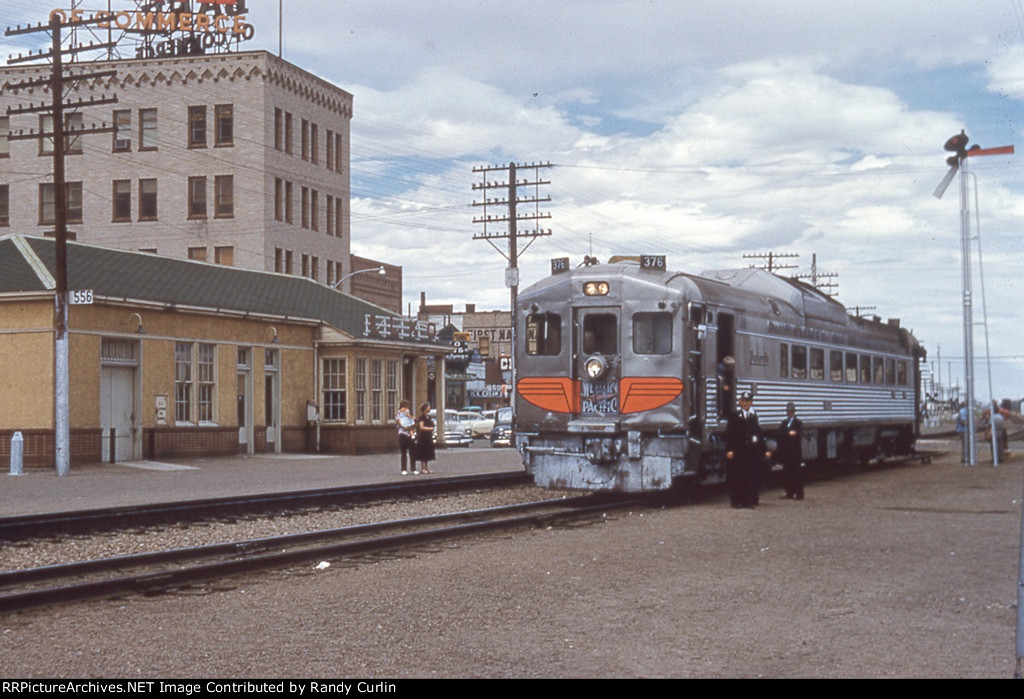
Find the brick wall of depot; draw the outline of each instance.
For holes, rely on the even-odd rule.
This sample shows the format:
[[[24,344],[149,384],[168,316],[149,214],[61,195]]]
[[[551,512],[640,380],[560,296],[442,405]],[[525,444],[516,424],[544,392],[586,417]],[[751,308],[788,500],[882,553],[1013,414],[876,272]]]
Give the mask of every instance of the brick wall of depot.
[[[238,427],[170,427],[166,428],[146,428],[143,432],[143,456],[148,459],[175,458],[187,458],[234,455],[239,453]]]
[[[53,430],[37,429],[35,430],[21,430],[23,441],[23,468],[28,469],[43,469],[55,467],[55,436]],[[70,434],[70,465],[93,463],[101,460],[102,448],[102,432],[98,429],[71,429]],[[9,471],[12,439],[17,430],[0,430],[0,470]]]
[[[397,450],[397,439],[395,430],[391,425],[371,426],[357,426],[332,425],[321,427],[320,448],[322,453],[354,454],[353,455],[388,453]]]

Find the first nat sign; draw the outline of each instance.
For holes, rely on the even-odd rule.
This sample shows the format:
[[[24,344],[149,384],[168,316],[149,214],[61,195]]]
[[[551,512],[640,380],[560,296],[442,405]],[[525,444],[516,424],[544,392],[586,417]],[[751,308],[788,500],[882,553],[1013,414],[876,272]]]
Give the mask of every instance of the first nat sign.
[[[69,301],[70,305],[89,305],[93,304],[94,297],[93,294],[93,290],[73,290],[69,292]]]

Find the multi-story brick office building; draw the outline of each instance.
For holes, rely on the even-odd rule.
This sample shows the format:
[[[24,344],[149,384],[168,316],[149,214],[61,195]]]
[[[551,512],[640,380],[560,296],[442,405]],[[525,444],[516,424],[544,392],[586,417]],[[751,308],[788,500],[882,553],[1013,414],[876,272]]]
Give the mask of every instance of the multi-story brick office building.
[[[350,273],[350,125],[353,95],[265,51],[74,64],[72,72],[115,70],[117,75],[72,84],[68,101],[115,96],[118,103],[72,109],[66,115],[67,129],[112,126],[112,133],[87,133],[67,138],[66,172],[70,232],[82,242],[304,276],[331,285]],[[7,114],[7,108],[51,101],[48,88],[15,89],[20,82],[47,76],[47,66],[0,67],[0,235],[7,228],[22,234],[44,234],[54,228],[52,138],[16,139],[19,134],[53,132],[51,116],[36,114]]]

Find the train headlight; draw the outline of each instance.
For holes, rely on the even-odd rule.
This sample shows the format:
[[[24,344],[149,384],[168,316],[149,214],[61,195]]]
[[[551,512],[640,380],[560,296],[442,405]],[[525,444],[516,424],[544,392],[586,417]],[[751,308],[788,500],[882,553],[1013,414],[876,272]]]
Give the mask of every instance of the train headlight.
[[[607,368],[607,364],[603,357],[595,355],[590,357],[585,361],[584,368],[587,375],[591,380],[595,380],[601,377],[605,372]]]
[[[585,282],[583,285],[583,291],[585,296],[603,296],[608,295],[610,289],[608,282]]]

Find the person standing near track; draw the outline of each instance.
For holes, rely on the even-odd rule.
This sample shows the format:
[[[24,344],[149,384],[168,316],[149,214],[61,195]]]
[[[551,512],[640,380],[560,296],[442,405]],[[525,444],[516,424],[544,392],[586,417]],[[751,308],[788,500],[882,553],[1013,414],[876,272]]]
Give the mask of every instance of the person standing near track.
[[[400,459],[401,475],[407,475],[410,466],[415,470],[415,463],[413,454],[415,427],[416,421],[411,412],[411,404],[407,399],[400,402],[399,408],[394,417],[398,432],[398,441],[401,454]]]
[[[804,500],[804,490],[803,475],[801,467],[802,457],[802,421],[797,417],[795,402],[789,401],[786,408],[787,417],[782,421],[779,428],[778,451],[779,460],[783,466],[783,476],[785,492],[782,499]]]
[[[418,465],[414,473],[419,474],[421,469],[424,474],[432,473],[429,469],[429,462],[434,461],[436,457],[436,453],[434,441],[434,433],[435,425],[429,414],[430,408],[430,402],[425,402],[420,407],[419,413],[416,418],[416,432],[415,445],[413,449],[413,456]]]
[[[759,489],[762,465],[765,458],[770,458],[771,454],[766,448],[756,412],[752,409],[753,397],[750,392],[744,392],[738,397],[739,408],[729,415],[725,434],[726,460],[726,474],[730,497],[730,503],[733,508],[755,508],[759,501]]]

